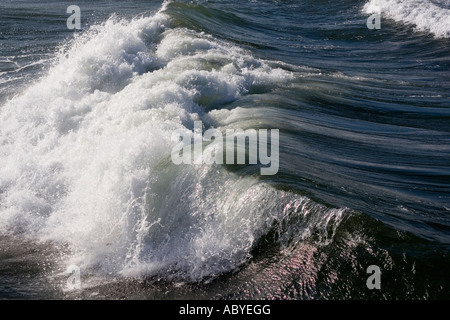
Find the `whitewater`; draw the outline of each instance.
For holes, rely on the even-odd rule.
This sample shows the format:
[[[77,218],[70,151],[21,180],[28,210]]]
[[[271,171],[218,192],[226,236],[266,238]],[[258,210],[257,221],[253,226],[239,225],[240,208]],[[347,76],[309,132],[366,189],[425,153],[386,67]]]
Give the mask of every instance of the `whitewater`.
[[[293,73],[278,67],[277,63],[254,58],[250,53],[207,36],[185,29],[171,29],[166,14],[159,12],[153,16],[124,21],[113,17],[101,25],[96,25],[61,49],[50,72],[20,95],[7,102],[2,108],[0,131],[2,145],[0,174],[1,206],[0,225],[3,232],[17,234],[43,241],[50,240],[68,243],[71,253],[64,263],[86,269],[94,267],[105,275],[113,273],[129,276],[150,275],[166,272],[173,277],[194,281],[205,280],[235,269],[250,258],[250,252],[259,238],[268,231],[274,220],[283,220],[286,206],[310,201],[288,193],[277,191],[252,177],[238,177],[217,165],[177,166],[170,161],[171,151],[175,144],[171,137],[174,130],[192,131],[195,120],[201,120],[211,126],[222,128],[232,125],[235,119],[245,116],[246,111],[238,109],[204,111],[209,107],[234,101],[247,94],[256,86],[274,86],[288,82],[295,77]],[[342,210],[330,210],[329,216],[339,218]]]

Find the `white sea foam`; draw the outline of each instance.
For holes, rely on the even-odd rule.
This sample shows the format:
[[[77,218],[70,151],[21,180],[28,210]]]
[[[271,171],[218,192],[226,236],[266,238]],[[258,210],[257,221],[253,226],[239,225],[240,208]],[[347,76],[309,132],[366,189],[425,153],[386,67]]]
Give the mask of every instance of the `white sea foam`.
[[[175,166],[169,159],[175,142],[170,139],[175,129],[192,130],[194,120],[214,121],[220,125],[222,120],[239,119],[240,109],[207,113],[203,107],[218,105],[238,99],[249,92],[254,85],[272,86],[293,79],[293,74],[254,57],[246,51],[203,34],[183,29],[169,28],[170,20],[162,11],[153,16],[124,21],[112,18],[73,41],[60,55],[49,73],[18,96],[5,103],[0,110],[0,231],[4,233],[22,233],[30,237],[67,243],[73,254],[67,258],[67,263],[108,273],[130,276],[163,273],[195,281],[213,277],[236,268],[248,259],[251,250],[260,236],[269,230],[273,221],[283,219],[285,205],[298,200],[298,196],[278,191],[251,177],[241,178],[219,166]]]
[[[450,6],[448,0],[433,1],[425,0],[370,0],[364,6],[363,11],[368,14],[377,13],[381,10],[382,17],[388,17],[396,21],[414,25],[416,30],[421,31],[429,32],[438,38],[450,38]]]

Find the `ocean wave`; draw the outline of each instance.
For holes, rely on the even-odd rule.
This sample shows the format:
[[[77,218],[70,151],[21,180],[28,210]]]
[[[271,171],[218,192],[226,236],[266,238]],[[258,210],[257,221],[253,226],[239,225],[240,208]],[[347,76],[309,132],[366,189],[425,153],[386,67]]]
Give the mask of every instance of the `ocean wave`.
[[[279,191],[252,176],[242,177],[220,166],[176,166],[170,162],[171,150],[175,143],[171,138],[174,130],[192,131],[194,120],[200,120],[219,127],[228,125],[229,119],[239,121],[242,109],[207,112],[251,93],[254,87],[272,89],[293,80],[294,73],[279,67],[283,64],[258,59],[245,50],[202,33],[183,28],[173,28],[164,7],[155,16],[123,20],[114,17],[77,37],[63,48],[47,74],[19,95],[6,102],[0,109],[0,231],[5,234],[22,234],[32,238],[61,242],[69,245],[71,252],[64,263],[97,270],[105,274],[130,276],[163,274],[192,281],[210,279],[237,268],[248,260],[259,238],[271,230],[273,223],[292,216],[291,206],[298,208],[293,213],[307,217],[296,237],[312,234],[311,227],[323,231],[322,241],[329,241],[328,230],[336,227],[343,218],[343,210],[326,208],[296,194]],[[281,242],[293,242],[290,238]]]

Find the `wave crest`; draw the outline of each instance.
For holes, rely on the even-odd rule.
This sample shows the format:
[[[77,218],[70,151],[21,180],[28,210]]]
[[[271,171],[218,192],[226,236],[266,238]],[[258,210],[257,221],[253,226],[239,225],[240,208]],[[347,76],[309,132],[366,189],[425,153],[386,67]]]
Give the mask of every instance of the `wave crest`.
[[[436,38],[450,38],[450,11],[448,7],[448,3],[442,2],[435,3],[425,0],[370,0],[364,6],[363,11],[368,14],[377,13],[381,10],[382,15],[384,15],[398,22],[414,25],[416,30],[433,33]]]

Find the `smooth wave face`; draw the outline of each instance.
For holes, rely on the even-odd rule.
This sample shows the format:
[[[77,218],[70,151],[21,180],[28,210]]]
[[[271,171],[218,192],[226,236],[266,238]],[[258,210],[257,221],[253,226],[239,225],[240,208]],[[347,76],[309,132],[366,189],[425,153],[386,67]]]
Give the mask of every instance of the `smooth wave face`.
[[[4,8],[6,49],[0,54],[0,297],[116,298],[319,299],[420,299],[448,297],[449,235],[450,120],[447,1],[341,1],[337,2],[275,1],[230,2],[189,1],[119,3],[111,10],[110,3],[81,1],[89,19],[81,32],[56,31],[65,20],[47,7],[48,3],[32,4],[37,30],[40,18],[50,22],[34,46],[24,46],[13,26],[23,8]],[[207,129],[280,129],[280,168],[275,176],[260,176],[260,165],[175,165],[171,159],[174,131],[190,134],[199,119]],[[383,291],[371,291],[366,288],[367,266],[375,264],[383,270]],[[66,267],[75,265],[82,269],[82,291],[68,291]],[[379,6],[382,11],[382,30],[367,30],[365,19]],[[20,284],[28,269],[32,274]],[[385,23],[385,16],[397,21]]]
[[[440,1],[418,0],[411,1],[409,0],[402,1],[394,0],[370,0],[364,7],[364,11],[369,14],[381,12],[384,15],[398,22],[406,23],[415,26],[415,30],[432,33],[437,38],[450,38],[450,4],[447,0]]]

